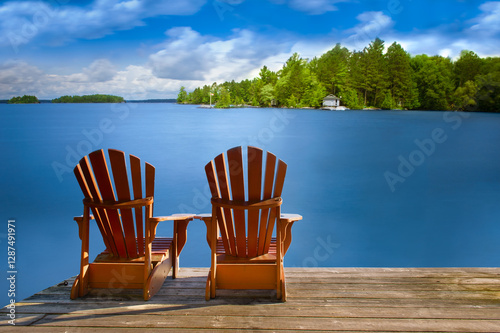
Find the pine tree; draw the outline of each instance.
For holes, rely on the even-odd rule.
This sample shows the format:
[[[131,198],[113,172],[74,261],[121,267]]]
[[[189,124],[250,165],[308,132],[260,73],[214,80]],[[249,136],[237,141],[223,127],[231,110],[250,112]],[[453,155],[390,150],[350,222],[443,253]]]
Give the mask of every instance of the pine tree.
[[[462,87],[467,81],[471,81],[475,80],[476,76],[480,73],[482,62],[478,55],[471,51],[463,50],[460,55],[459,59],[454,63],[454,72],[457,78],[458,87]]]
[[[418,106],[418,92],[412,76],[413,72],[410,63],[410,55],[398,43],[394,42],[388,49],[386,55],[388,75],[388,87],[391,96],[394,103],[393,107],[404,108],[411,109]]]
[[[335,47],[324,54],[318,59],[313,59],[311,66],[311,71],[316,75],[318,80],[326,89],[327,94],[338,94],[340,90],[346,83],[348,72],[348,65],[350,54],[349,50],[338,43]]]
[[[364,55],[362,59],[365,65],[366,71],[365,100],[365,105],[368,100],[372,106],[380,106],[385,96],[385,90],[387,86],[387,71],[386,60],[383,53],[384,51],[384,41],[378,38],[377,38],[364,49]]]

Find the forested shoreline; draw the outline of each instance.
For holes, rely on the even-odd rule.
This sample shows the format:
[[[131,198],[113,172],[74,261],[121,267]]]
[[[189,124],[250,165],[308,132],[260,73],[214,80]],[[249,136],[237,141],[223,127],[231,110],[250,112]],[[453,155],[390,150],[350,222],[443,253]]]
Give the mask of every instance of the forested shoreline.
[[[262,67],[258,77],[237,82],[233,81],[199,87],[189,93],[182,86],[176,102],[194,104],[209,104],[211,98],[216,107],[229,107],[235,105],[270,106],[295,108],[302,107],[320,108],[324,97],[331,94],[341,97],[341,104],[351,109],[373,108],[419,110],[450,110],[500,112],[500,57],[482,58],[472,51],[463,50],[456,62],[447,57],[422,55],[411,56],[401,45],[395,42],[386,49],[383,40],[377,38],[361,51],[350,51],[339,44],[324,54],[311,60],[302,58],[297,52],[291,56],[279,71],[273,72],[266,66]]]
[[[52,103],[121,103],[125,102],[124,98],[119,96],[99,94],[93,94],[95,95],[72,96],[66,95],[52,100]]]
[[[36,96],[25,95],[21,97],[20,96],[14,97],[8,100],[0,101],[0,103],[15,104],[32,104],[36,103],[38,104],[42,102],[45,103],[122,103],[126,102],[123,97],[111,95],[99,94],[93,94],[95,95],[72,96],[66,95],[50,100],[44,100],[40,101]]]

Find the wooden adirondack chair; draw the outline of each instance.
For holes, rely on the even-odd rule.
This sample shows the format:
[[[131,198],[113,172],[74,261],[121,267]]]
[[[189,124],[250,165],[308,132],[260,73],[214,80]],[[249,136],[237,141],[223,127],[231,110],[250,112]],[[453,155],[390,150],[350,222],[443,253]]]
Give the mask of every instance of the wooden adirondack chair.
[[[276,167],[276,156],[267,152],[265,158],[265,165],[263,165],[263,150],[248,146],[245,166],[243,160],[242,147],[235,147],[219,155],[207,164],[205,169],[212,197],[212,214],[203,214],[195,217],[203,220],[207,226],[207,240],[211,249],[211,267],[206,286],[206,300],[216,297],[216,289],[275,289],[278,299],[286,300],[285,279],[283,267],[283,258],[290,245],[291,239],[291,228],[294,222],[302,219],[302,216],[294,214],[281,214],[280,207],[282,203],[281,195],[287,166],[283,161],[279,160]],[[272,237],[274,228],[276,236]]]
[[[84,207],[83,216],[75,217],[79,227],[79,236],[82,241],[81,262],[80,273],[72,286],[71,299],[86,295],[90,288],[134,288],[143,289],[144,300],[149,300],[159,289],[173,266],[173,278],[177,275],[179,262],[178,257],[186,241],[187,226],[193,215],[185,214],[157,217],[153,217],[154,185],[155,169],[151,164],[145,163],[145,177],[141,177],[141,163],[139,158],[130,155],[130,172],[127,171],[125,155],[122,151],[109,149],[109,158],[112,174],[112,178],[109,171],[104,150],[97,150],[81,159],[74,172],[85,197],[83,201]],[[102,235],[106,250],[97,256],[93,263],[89,263],[89,222],[91,218],[95,220]],[[174,220],[173,238],[156,238],[156,229],[159,221]],[[129,183],[129,173],[131,180],[131,189]]]

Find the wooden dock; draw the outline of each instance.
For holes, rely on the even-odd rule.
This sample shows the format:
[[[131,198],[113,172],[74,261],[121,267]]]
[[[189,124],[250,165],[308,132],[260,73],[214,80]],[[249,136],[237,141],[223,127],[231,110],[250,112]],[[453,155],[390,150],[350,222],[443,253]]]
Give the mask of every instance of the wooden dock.
[[[68,280],[68,285],[61,284],[42,291],[16,304],[16,326],[8,325],[6,317],[7,308],[2,309],[1,332],[108,332],[134,331],[153,332],[166,330],[188,332],[206,332],[263,331],[271,332],[292,331],[374,332],[500,332],[500,268],[286,268],[288,300],[285,304],[274,299],[274,291],[220,291],[217,298],[208,302],[204,300],[207,268],[182,268],[179,279],[173,280],[168,277],[159,293],[148,302],[143,301],[141,292],[126,290],[111,293],[107,290],[94,290],[85,298],[72,301],[69,297],[72,279]]]

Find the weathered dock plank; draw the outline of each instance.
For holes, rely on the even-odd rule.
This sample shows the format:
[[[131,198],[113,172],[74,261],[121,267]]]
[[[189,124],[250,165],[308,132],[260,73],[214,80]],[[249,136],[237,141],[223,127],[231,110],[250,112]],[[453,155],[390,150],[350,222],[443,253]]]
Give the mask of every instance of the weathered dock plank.
[[[168,278],[159,292],[148,302],[143,301],[141,292],[134,290],[94,290],[86,297],[70,301],[69,294],[72,279],[67,279],[68,285],[62,284],[48,288],[16,304],[16,327],[7,324],[6,308],[0,310],[4,316],[0,322],[0,331],[13,332],[110,332],[142,329],[151,332],[167,330],[188,332],[211,331],[223,332],[246,331],[274,331],[393,332],[500,332],[500,268],[286,268],[288,301],[284,303],[276,301],[274,291],[220,291],[217,298],[208,302],[204,300],[205,282],[208,268],[183,268],[177,280]]]

